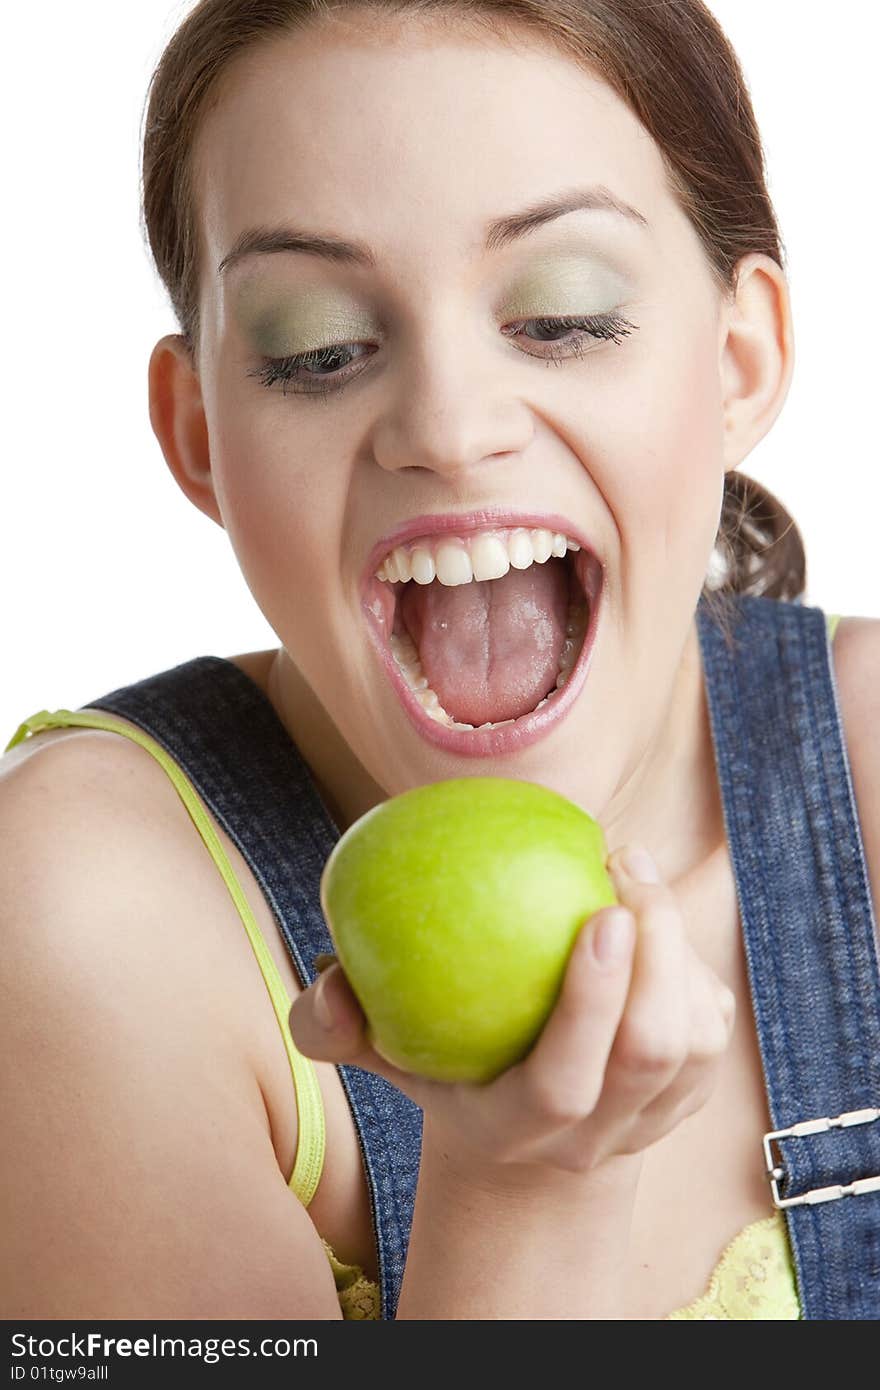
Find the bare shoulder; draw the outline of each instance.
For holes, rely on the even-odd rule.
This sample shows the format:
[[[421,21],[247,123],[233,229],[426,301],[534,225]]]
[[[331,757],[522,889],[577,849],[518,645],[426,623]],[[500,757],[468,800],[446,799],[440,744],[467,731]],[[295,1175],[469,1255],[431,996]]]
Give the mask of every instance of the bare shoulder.
[[[865,701],[874,698],[874,713],[880,706],[880,690],[877,685],[880,674],[880,618],[857,616],[844,616],[838,623],[832,645],[835,669],[842,701],[846,685],[846,698],[854,709],[856,701]]]
[[[254,1067],[243,1040],[235,984],[238,960],[210,937],[213,914],[204,905],[205,881],[174,820],[186,810],[168,795],[166,775],[140,747],[114,734],[78,730],[67,737],[39,734],[20,756],[0,758],[0,920],[4,1008],[0,1012],[0,1085],[3,1091],[5,1140],[0,1165],[0,1218],[10,1250],[0,1281],[0,1316],[40,1318],[335,1318],[340,1316],[332,1276],[311,1220],[280,1172]]]
[[[880,735],[880,619],[855,616],[840,618],[832,645],[833,661],[842,721],[850,764],[876,919],[880,926]]]
[[[53,755],[52,763],[60,769],[69,761],[82,761],[85,756],[92,758],[100,755],[103,749],[112,749],[121,741],[108,732],[80,727],[59,726],[45,729],[35,735],[30,735],[12,749],[0,755],[0,784],[23,764],[30,763],[37,754],[45,754],[48,749],[63,745],[76,750],[68,759],[67,755]],[[95,710],[90,712],[110,718],[106,711]],[[43,767],[47,766],[44,758]],[[121,720],[127,724],[131,721]]]
[[[87,891],[98,906],[101,897],[114,895],[136,907],[156,899],[171,884],[186,889],[176,876],[184,845],[178,830],[187,813],[168,793],[168,776],[143,748],[119,733],[76,727],[43,730],[0,758],[0,840],[11,849],[0,871],[20,878],[26,864],[33,868],[27,890],[43,903],[72,900]],[[104,944],[105,953],[119,939],[131,950],[134,939],[115,936]],[[119,723],[135,729],[131,722],[120,718]]]

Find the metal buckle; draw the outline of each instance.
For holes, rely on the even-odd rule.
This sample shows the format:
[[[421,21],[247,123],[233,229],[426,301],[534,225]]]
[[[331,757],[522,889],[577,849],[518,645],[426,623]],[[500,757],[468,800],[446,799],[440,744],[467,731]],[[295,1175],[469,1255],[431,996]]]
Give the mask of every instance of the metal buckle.
[[[784,1169],[776,1164],[771,1147],[773,1141],[791,1137],[801,1137],[830,1130],[880,1120],[880,1108],[867,1108],[844,1113],[834,1118],[825,1117],[798,1123],[786,1129],[769,1132],[762,1137],[766,1169],[770,1184],[774,1207],[782,1209],[801,1204],[815,1204],[852,1195],[859,1195],[880,1190],[880,1175],[857,1180],[845,1185],[836,1185],[814,1189],[796,1197],[784,1199],[779,1196],[778,1183],[785,1175]]]

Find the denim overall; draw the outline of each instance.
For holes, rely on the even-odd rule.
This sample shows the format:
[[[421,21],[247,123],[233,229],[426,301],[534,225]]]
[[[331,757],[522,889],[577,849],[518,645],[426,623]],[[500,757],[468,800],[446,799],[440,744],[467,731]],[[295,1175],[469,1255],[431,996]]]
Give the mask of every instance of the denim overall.
[[[866,868],[840,720],[824,615],[818,608],[742,596],[733,603],[733,642],[727,639],[700,601],[697,620],[726,825],[735,877],[773,1133],[755,1138],[755,1163],[767,1164],[769,1195],[784,1209],[804,1318],[880,1319],[880,1063],[880,977]],[[319,902],[320,872],[340,835],[306,765],[262,691],[231,662],[203,656],[87,703],[138,724],[175,758],[252,868],[286,942],[303,986],[317,978],[312,958],[333,948]],[[405,1263],[419,1166],[421,1110],[382,1078],[353,1065],[338,1067],[359,1137],[374,1219],[383,1319],[394,1319]]]
[[[824,615],[820,609],[766,599],[739,597],[728,641],[701,601],[697,617],[714,745],[773,1132],[763,1138],[764,1159],[774,1203],[784,1209],[804,1319],[880,1320],[880,978],[873,911]]]

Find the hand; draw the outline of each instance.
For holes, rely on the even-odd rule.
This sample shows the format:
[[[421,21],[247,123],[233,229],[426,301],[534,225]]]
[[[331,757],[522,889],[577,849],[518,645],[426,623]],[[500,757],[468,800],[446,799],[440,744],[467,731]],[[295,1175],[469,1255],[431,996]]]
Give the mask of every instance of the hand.
[[[607,862],[621,906],[602,909],[589,918],[576,938],[557,1003],[528,1056],[485,1085],[439,1083],[402,1072],[379,1056],[366,1037],[364,1016],[338,962],[327,967],[318,981],[295,1000],[289,1021],[297,1048],[313,1058],[354,1064],[383,1076],[421,1106],[433,1137],[462,1162],[490,1174],[519,1169],[588,1173],[622,1155],[638,1154],[701,1107],[711,1094],[732,1033],[735,997],[689,945],[676,897],[664,883],[635,878],[622,867],[626,850],[617,850]]]

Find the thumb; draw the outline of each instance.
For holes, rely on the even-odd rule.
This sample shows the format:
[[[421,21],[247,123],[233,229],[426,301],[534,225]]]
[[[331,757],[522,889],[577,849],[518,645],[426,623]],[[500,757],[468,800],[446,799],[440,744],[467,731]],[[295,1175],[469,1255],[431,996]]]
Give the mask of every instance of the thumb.
[[[369,1048],[364,1014],[339,963],[333,963],[323,969],[318,980],[294,999],[289,1016],[290,1030],[298,1050],[313,1059],[347,1063]]]
[[[289,1015],[289,1026],[297,1050],[314,1060],[351,1064],[380,1075],[422,1106],[426,1095],[434,1089],[434,1083],[401,1071],[378,1053],[371,1044],[367,1020],[340,964],[336,962],[324,967],[317,981],[294,999]]]

